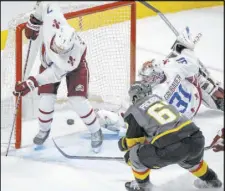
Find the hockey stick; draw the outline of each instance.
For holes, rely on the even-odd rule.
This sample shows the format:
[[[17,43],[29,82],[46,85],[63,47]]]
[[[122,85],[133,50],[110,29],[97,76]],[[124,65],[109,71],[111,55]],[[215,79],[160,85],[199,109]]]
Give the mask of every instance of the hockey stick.
[[[11,129],[9,140],[6,152],[6,155],[4,156],[8,156],[9,148],[11,143],[13,131],[14,131],[15,123],[17,116],[17,112],[20,105],[21,95],[22,94],[19,94],[16,104],[15,110],[14,113],[13,123]],[[28,62],[29,54],[30,54],[31,44],[32,40],[29,41],[29,42],[27,54],[25,62],[23,77],[23,80],[25,75]]]
[[[144,1],[138,1],[145,6],[150,9],[161,17],[161,18],[168,26],[173,32],[176,36],[179,36],[179,33],[173,26],[169,21],[164,15],[165,14],[163,14],[157,9],[148,3]]]
[[[115,161],[124,161],[124,158],[122,157],[109,157],[93,156],[83,156],[71,155],[67,154],[61,149],[60,148],[56,143],[54,139],[52,138],[54,144],[58,151],[65,157],[69,159],[75,159],[90,160],[100,160]]]
[[[163,14],[157,9],[155,7],[144,1],[138,1],[145,6],[150,9],[161,17],[161,18],[167,25],[172,31],[176,36],[177,36],[181,35],[179,33],[171,23],[165,16],[164,14]],[[208,75],[210,74],[208,70],[205,67],[201,61],[199,59],[199,64],[205,71]],[[195,37],[194,44],[196,44],[200,39],[200,38],[202,35],[200,32],[197,36],[197,40]]]
[[[210,146],[206,146],[205,148],[204,146],[204,150],[209,150],[213,147]]]

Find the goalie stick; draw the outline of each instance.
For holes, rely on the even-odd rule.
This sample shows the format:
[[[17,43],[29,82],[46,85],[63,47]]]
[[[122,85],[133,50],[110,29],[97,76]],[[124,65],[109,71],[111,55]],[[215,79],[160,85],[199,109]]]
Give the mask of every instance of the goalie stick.
[[[122,157],[111,157],[95,156],[82,156],[74,155],[70,155],[66,153],[58,146],[53,138],[52,139],[52,140],[55,146],[60,153],[65,157],[69,159],[75,159],[90,160],[100,160],[115,161],[124,161],[124,158]]]
[[[145,6],[150,9],[161,17],[161,18],[167,25],[172,31],[176,36],[179,36],[180,35],[178,31],[175,28],[165,16],[163,13],[162,13],[157,9],[155,7],[144,1],[138,1]],[[208,70],[205,67],[201,61],[199,59],[199,64],[204,70],[207,75],[209,75],[210,74]],[[197,40],[195,37],[194,44],[196,44],[200,39],[200,38],[202,35],[200,32],[198,36],[197,34]]]

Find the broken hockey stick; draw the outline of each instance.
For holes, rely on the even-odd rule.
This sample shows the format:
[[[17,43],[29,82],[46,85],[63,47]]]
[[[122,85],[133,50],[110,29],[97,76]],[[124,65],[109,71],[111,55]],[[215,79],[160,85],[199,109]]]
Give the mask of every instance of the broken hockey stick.
[[[15,126],[15,124],[17,116],[17,112],[20,105],[21,95],[20,93],[17,99],[16,105],[14,113],[13,123],[11,129],[9,140],[8,145],[7,144],[6,156],[8,155],[10,144],[11,144],[12,136]],[[25,62],[24,70],[23,75],[23,80],[25,75],[28,62],[29,54],[30,54],[31,44],[32,40],[29,40],[28,51],[27,49],[27,54]]]
[[[65,153],[56,143],[54,139],[52,139],[55,146],[60,153],[65,157],[69,159],[75,159],[90,160],[99,160],[114,161],[124,161],[124,158],[122,157],[112,157],[96,156],[84,156],[70,155]]]

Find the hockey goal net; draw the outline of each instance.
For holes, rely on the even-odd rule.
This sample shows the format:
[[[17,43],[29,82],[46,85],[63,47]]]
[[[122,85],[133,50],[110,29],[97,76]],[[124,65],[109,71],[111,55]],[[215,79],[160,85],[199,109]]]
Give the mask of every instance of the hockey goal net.
[[[87,55],[87,60],[90,73],[90,79],[89,90],[91,102],[100,102],[118,106],[121,106],[123,100],[127,99],[129,84],[135,80],[135,61],[136,11],[135,2],[129,1],[123,1],[119,2],[113,2],[105,3],[101,2],[97,4],[81,4],[81,2],[65,3],[60,5],[67,20],[78,32],[81,37],[86,43],[88,48]],[[1,74],[1,87],[2,91],[1,95],[1,146],[7,145],[12,127],[14,117],[14,113],[16,105],[16,98],[12,94],[16,81],[21,81],[31,75],[37,74],[40,65],[39,54],[39,50],[33,51],[36,55],[30,55],[27,68],[25,75],[23,75],[24,67],[28,46],[28,41],[24,35],[24,30],[25,24],[31,12],[20,15],[9,24],[8,39],[2,55]],[[17,148],[21,148],[22,136],[22,124],[23,120],[34,119],[37,114],[39,97],[37,95],[37,91],[35,91],[22,98],[17,114],[13,137],[11,146]],[[62,81],[58,91],[57,100],[58,108],[65,107],[67,98],[66,96],[67,92],[65,81]],[[33,40],[32,45],[35,43]]]

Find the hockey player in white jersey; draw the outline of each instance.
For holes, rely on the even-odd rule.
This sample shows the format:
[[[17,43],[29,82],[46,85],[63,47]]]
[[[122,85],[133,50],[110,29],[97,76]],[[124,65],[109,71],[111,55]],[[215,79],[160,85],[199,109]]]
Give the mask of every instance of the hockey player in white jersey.
[[[175,52],[177,51],[173,51],[173,55],[177,57],[168,59],[165,63],[162,59],[158,60],[153,59],[144,63],[141,68],[139,72],[139,76],[141,80],[150,83],[153,88],[154,93],[160,96],[164,99],[169,103],[175,106],[180,112],[186,116],[191,119],[197,112],[200,106],[201,102],[201,93],[200,89],[199,84],[196,83],[196,76],[198,73],[199,67],[197,63],[198,59],[191,50],[186,49],[180,54]],[[103,113],[108,114],[103,111],[99,117],[103,116]],[[109,125],[107,122],[106,126]]]
[[[187,93],[195,95],[195,88],[190,87],[194,85],[198,90],[197,90],[200,94],[202,103],[208,107],[212,109],[217,109],[224,110],[224,91],[220,83],[215,80],[213,80],[209,73],[196,56],[194,52],[194,41],[191,37],[188,26],[185,29],[177,39],[172,47],[172,51],[164,62],[162,61],[149,61],[144,63],[139,74],[144,81],[148,81],[158,86],[157,84],[162,84],[171,80],[170,78],[174,75],[174,72],[183,75],[185,80],[182,80],[181,84],[183,84],[181,88],[181,85],[178,90],[179,91],[176,95],[177,90],[170,90],[170,92],[166,92],[165,98],[170,100],[170,102],[174,102],[174,98],[176,101],[176,105],[181,108],[180,111],[188,101],[186,98],[190,97]],[[164,79],[161,81],[160,77]],[[197,113],[194,110],[193,113]]]
[[[212,80],[212,79],[209,75],[206,77],[203,66],[199,65],[199,61],[194,52],[194,44],[189,33],[189,29],[187,27],[182,34],[178,37],[172,48],[173,51],[171,53],[165,61],[153,59],[144,63],[139,72],[140,79],[151,84],[153,88],[153,92],[165,99],[169,103],[175,106],[177,110],[190,119],[192,119],[197,113],[200,107],[201,103],[213,109],[219,109],[223,111],[223,104],[224,100],[223,95],[223,90],[218,82]],[[110,124],[109,119],[105,126],[109,126],[114,124]],[[222,151],[224,143],[220,141],[220,147],[222,144]],[[107,118],[107,113],[106,112],[104,118]],[[102,115],[99,117],[103,116],[104,111],[102,111]],[[113,119],[112,122],[117,120]]]
[[[189,28],[186,28],[182,34],[178,37],[172,48],[173,51],[171,53],[165,61],[156,61],[154,60],[144,63],[139,73],[142,79],[143,80],[148,82],[154,86],[152,91],[159,95],[163,96],[165,100],[176,107],[179,111],[190,119],[191,119],[196,115],[202,102],[206,106],[212,109],[218,109],[224,112],[224,91],[220,83],[212,78],[209,73],[201,63],[194,53],[194,45],[193,41],[189,32]],[[220,136],[219,143],[216,141],[212,141],[211,146],[215,152],[224,150],[224,136]],[[223,133],[218,133],[219,135],[223,135]],[[219,132],[224,132],[221,129]],[[215,140],[218,136],[216,134]],[[183,78],[177,77],[179,76]]]
[[[74,29],[70,26],[61,11],[59,6],[55,3],[51,4],[43,2],[40,2],[36,4],[34,12],[30,17],[30,18],[26,25],[25,34],[28,39],[32,39],[34,42],[38,37],[42,39],[41,52],[41,60],[40,73],[35,76],[31,76],[25,81],[16,83],[14,94],[24,96],[31,91],[38,87],[38,92],[40,96],[39,110],[39,114],[38,118],[40,130],[33,140],[35,144],[42,145],[48,137],[51,129],[51,124],[53,120],[54,106],[56,99],[57,91],[63,76],[67,77],[66,78],[69,102],[72,108],[80,117],[86,125],[91,134],[91,145],[94,152],[99,152],[103,141],[103,137],[99,122],[93,109],[87,98],[89,73],[86,58],[87,46],[78,35]]]
[[[192,62],[196,60],[190,61],[184,60],[188,64],[178,64],[176,60],[187,59],[187,57],[182,57],[183,55],[175,59],[171,59],[167,60],[167,64],[160,60],[153,60],[145,62],[140,72],[143,81],[150,83],[153,87],[153,92],[162,97],[170,104],[175,106],[179,111],[190,119],[194,117],[198,110],[200,106],[201,102],[201,91],[198,83],[193,84],[190,82],[195,81],[195,76],[198,70],[198,66]],[[193,81],[189,81],[185,79],[190,79]]]

